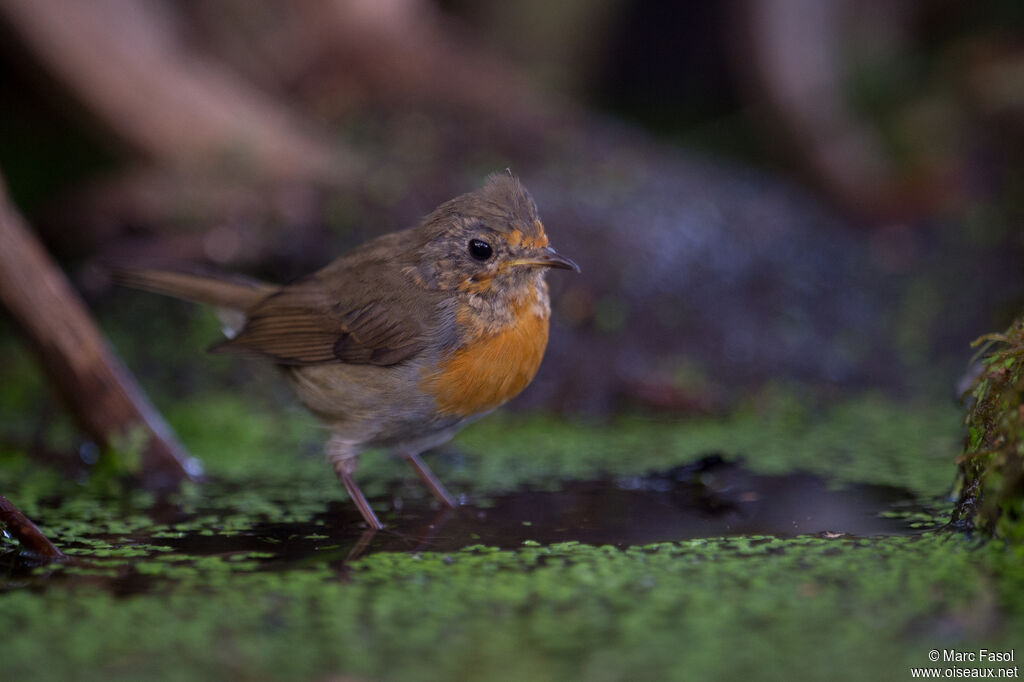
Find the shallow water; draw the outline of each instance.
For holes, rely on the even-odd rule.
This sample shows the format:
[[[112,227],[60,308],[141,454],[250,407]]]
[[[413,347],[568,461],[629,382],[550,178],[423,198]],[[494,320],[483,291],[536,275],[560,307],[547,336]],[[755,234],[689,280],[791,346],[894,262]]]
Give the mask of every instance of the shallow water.
[[[737,535],[769,535],[779,537],[826,533],[856,536],[907,535],[922,532],[906,518],[917,502],[908,491],[887,486],[859,485],[831,488],[822,478],[807,474],[776,476],[757,475],[736,464],[712,456],[694,464],[647,476],[568,483],[559,491],[522,491],[469,502],[453,510],[439,509],[422,501],[401,504],[384,515],[386,530],[361,538],[364,544],[358,551],[453,551],[475,544],[511,549],[530,541],[545,544],[568,541],[621,547],[698,538]],[[353,546],[352,512],[346,503],[337,503],[309,524],[258,524],[242,550],[266,551],[268,539],[279,554],[302,558],[326,543]],[[178,548],[193,553],[210,546],[186,537]],[[315,543],[302,538],[312,533],[328,535]]]
[[[261,521],[258,514],[244,527],[218,533],[217,520],[237,512],[233,509],[202,509],[189,515],[172,506],[160,505],[149,511],[161,528],[186,528],[200,516],[207,522],[177,533],[139,531],[111,536],[80,537],[70,543],[72,573],[84,574],[119,594],[143,592],[167,574],[136,570],[135,563],[173,560],[180,569],[205,558],[248,561],[248,570],[288,570],[311,562],[343,571],[347,562],[378,552],[452,552],[474,545],[512,549],[527,543],[549,544],[574,541],[591,545],[629,546],[723,536],[786,536],[813,535],[868,537],[915,534],[939,525],[906,489],[874,485],[831,486],[820,477],[799,473],[780,476],[759,475],[715,455],[696,463],[645,476],[570,482],[557,491],[528,490],[466,501],[456,509],[439,509],[433,499],[396,496],[374,500],[387,527],[378,533],[364,530],[357,513],[347,501],[332,502],[302,521]],[[12,551],[0,556],[0,571],[6,574],[6,585],[0,578],[0,590],[42,584],[55,577],[34,569],[31,561]],[[99,540],[114,550],[95,552]],[[118,562],[119,549],[132,550]]]

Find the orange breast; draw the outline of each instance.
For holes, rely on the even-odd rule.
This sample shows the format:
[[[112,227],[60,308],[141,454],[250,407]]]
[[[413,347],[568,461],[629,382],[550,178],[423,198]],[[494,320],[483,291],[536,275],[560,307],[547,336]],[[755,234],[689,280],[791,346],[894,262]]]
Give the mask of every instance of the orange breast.
[[[537,313],[533,306],[524,304],[517,310],[513,324],[498,332],[468,343],[440,363],[436,371],[426,377],[424,388],[434,395],[441,414],[464,417],[495,408],[521,392],[534,377],[541,363],[548,339],[548,318]]]

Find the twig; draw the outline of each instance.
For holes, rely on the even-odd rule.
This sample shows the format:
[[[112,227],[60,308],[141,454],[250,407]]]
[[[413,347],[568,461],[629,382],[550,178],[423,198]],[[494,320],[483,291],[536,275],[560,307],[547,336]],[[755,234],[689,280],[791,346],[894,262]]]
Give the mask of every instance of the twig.
[[[34,523],[23,514],[5,497],[0,494],[0,521],[28,552],[40,558],[51,560],[56,560],[61,558],[65,555],[44,535]]]
[[[20,39],[25,48],[121,139],[156,161],[172,166],[228,168],[249,177],[291,181],[297,180],[336,181],[352,176],[356,161],[293,116],[289,110],[215,62],[191,51],[178,37],[172,12],[162,11],[159,3],[124,0],[100,0],[70,4],[56,0],[0,0],[0,16]]]
[[[82,427],[100,444],[106,446],[140,431],[147,437],[142,454],[144,483],[151,488],[171,488],[200,470],[198,463],[191,459],[117,357],[91,319],[87,310],[63,274],[28,228],[14,206],[9,201],[0,175],[0,303],[7,308],[16,326],[27,338],[43,369]]]

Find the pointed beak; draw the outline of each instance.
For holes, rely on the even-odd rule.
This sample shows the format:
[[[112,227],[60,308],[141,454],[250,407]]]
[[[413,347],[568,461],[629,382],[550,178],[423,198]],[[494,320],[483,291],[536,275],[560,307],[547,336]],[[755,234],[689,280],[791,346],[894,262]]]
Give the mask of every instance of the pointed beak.
[[[559,254],[553,249],[549,247],[545,247],[530,255],[530,257],[519,259],[512,261],[511,265],[522,265],[563,269],[572,270],[578,273],[580,272],[580,268],[575,262],[568,258]]]

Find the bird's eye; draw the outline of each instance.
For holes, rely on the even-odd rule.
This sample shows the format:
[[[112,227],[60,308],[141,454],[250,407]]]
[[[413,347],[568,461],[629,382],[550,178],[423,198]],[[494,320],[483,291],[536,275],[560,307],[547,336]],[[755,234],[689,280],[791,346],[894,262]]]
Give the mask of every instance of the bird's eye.
[[[469,254],[475,259],[479,261],[487,261],[493,254],[493,250],[490,244],[480,239],[473,239],[469,241],[468,248]]]

